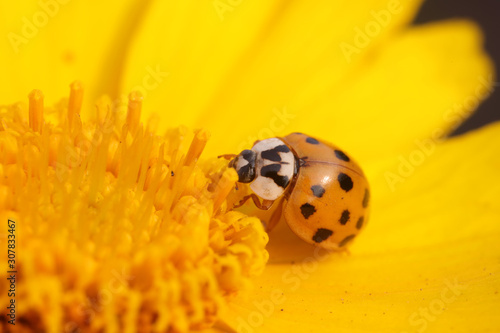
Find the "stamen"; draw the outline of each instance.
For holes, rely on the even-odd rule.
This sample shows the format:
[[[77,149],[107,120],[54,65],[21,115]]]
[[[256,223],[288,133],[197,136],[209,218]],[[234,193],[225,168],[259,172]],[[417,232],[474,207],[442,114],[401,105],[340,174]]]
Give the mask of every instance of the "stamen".
[[[43,108],[44,110],[43,101],[44,97],[42,91],[35,89],[28,95],[29,99],[29,125],[32,130],[37,132],[41,132],[43,121]]]
[[[110,113],[111,109],[112,109],[111,104],[112,104],[108,96],[103,96],[97,100],[96,103],[96,115],[98,123],[102,124],[106,121],[110,122],[106,124],[106,128],[107,127],[111,125],[112,118],[111,120],[112,113]]]
[[[233,188],[235,184],[238,180],[238,176],[236,171],[231,168],[227,168],[224,172],[221,178],[218,182],[215,189],[213,199],[214,203],[213,204],[213,211],[216,212],[220,207],[227,197],[229,193]]]
[[[70,95],[68,105],[68,119],[69,127],[72,128],[74,119],[75,118],[75,114],[79,115],[82,106],[83,96],[83,87],[80,81],[74,81],[70,86]]]
[[[29,96],[29,124],[21,117],[28,111],[20,104],[1,110],[0,153],[0,178],[5,180],[0,186],[0,207],[6,208],[10,218],[23,223],[30,232],[24,234],[23,265],[19,267],[19,289],[24,291],[19,300],[28,310],[19,313],[19,321],[23,327],[36,327],[36,331],[57,332],[64,330],[94,331],[116,331],[117,327],[144,328],[148,331],[187,331],[210,326],[222,312],[231,294],[246,287],[251,279],[264,268],[268,256],[265,248],[267,237],[259,220],[232,210],[232,198],[228,198],[238,177],[236,171],[220,160],[207,157],[206,161],[198,161],[210,134],[202,129],[193,134],[185,127],[169,130],[163,135],[148,131],[140,121],[142,97],[139,93],[130,93],[127,117],[119,117],[106,97],[97,102],[97,118],[91,121],[81,120],[83,90],[79,82],[73,82],[68,105],[56,104],[56,123],[43,122],[44,102],[42,93],[35,89]],[[120,276],[120,294],[109,303],[99,301],[99,288]],[[90,301],[97,300],[98,311],[92,311],[93,321],[78,311]],[[49,287],[65,280],[65,288],[47,288],[37,282],[42,275]],[[48,313],[44,304],[49,304],[49,321],[41,320]],[[158,304],[169,311],[158,311]],[[6,284],[0,281],[0,290]]]
[[[142,104],[143,97],[139,91],[134,91],[129,94],[128,110],[127,117],[127,123],[131,133],[135,133],[138,127],[140,120]]]
[[[190,147],[184,163],[186,166],[196,162],[204,149],[206,144],[210,137],[210,133],[204,129],[202,129],[197,131],[193,140]]]

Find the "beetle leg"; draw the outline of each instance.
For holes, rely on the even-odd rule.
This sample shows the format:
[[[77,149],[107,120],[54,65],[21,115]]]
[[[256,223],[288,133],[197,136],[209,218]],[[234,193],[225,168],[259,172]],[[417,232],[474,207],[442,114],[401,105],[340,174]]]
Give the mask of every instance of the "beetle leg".
[[[257,195],[253,194],[252,197],[254,203],[257,207],[258,208],[262,210],[269,210],[273,204],[274,202],[274,200],[262,200],[262,202],[259,202]]]
[[[284,202],[283,198],[278,204],[275,211],[273,213],[266,226],[266,232],[270,232],[278,223],[280,221],[283,209]]]
[[[227,160],[230,160],[237,157],[239,155],[235,154],[225,154],[217,156],[217,158],[223,158]]]
[[[235,208],[241,207],[248,199],[252,198],[253,201],[256,207],[262,210],[269,210],[273,204],[275,200],[267,200],[263,199],[261,203],[259,197],[255,194],[252,193],[242,198],[239,203],[233,206],[233,210]]]
[[[249,198],[250,200],[251,195],[246,195],[248,196],[243,197],[237,204],[233,205],[233,209],[241,207]]]

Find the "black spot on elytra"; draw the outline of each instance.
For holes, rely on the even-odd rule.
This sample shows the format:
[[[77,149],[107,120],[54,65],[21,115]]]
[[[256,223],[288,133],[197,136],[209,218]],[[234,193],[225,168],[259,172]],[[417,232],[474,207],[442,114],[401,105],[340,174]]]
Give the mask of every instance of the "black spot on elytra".
[[[319,198],[320,198],[324,195],[325,191],[325,189],[320,185],[315,185],[311,187],[311,189],[313,193],[313,195]]]
[[[350,217],[350,212],[348,210],[344,210],[342,213],[340,218],[339,221],[342,225],[344,225],[349,221]]]
[[[311,137],[308,137],[306,140],[306,142],[312,144],[316,145],[319,144],[319,141]]]
[[[303,135],[303,133],[299,132],[293,132],[295,133],[291,133],[294,134],[299,135]]]
[[[350,235],[346,237],[339,243],[339,247],[343,247],[344,246],[349,242],[356,236],[354,235]]]
[[[307,219],[316,212],[315,206],[312,205],[308,203],[304,203],[300,208],[301,212],[305,219]]]
[[[357,222],[356,227],[357,229],[361,229],[363,225],[364,221],[364,217],[363,216],[359,218]]]
[[[349,162],[350,160],[350,158],[343,152],[339,150],[334,150],[334,152],[337,158],[344,161]]]
[[[351,190],[353,187],[353,183],[351,177],[344,173],[339,173],[338,178],[338,179],[340,186],[343,190],[347,192]]]
[[[328,229],[320,228],[319,228],[315,234],[312,239],[317,243],[320,243],[325,240],[329,238],[333,233],[333,231]]]
[[[281,161],[281,157],[278,152],[282,152],[286,153],[290,152],[290,149],[285,145],[280,145],[265,151],[260,152],[263,159],[265,159],[277,162]]]
[[[280,175],[278,173],[281,169],[281,165],[277,164],[271,164],[261,168],[261,176],[273,179],[274,182],[279,186],[283,188],[287,188],[286,187],[289,183],[289,177]]]
[[[362,203],[363,207],[366,208],[368,206],[370,198],[370,193],[368,189],[365,189],[365,192],[364,197]]]

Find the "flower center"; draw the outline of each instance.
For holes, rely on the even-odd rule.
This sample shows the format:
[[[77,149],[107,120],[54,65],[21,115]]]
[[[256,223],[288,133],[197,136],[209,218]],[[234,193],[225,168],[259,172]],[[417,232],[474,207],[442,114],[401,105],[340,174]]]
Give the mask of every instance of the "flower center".
[[[79,82],[71,85],[69,100],[51,109],[44,108],[43,94],[35,89],[29,96],[28,121],[25,120],[25,108],[20,104],[1,109],[0,136],[0,215],[3,221],[10,219],[16,221],[19,251],[17,262],[17,289],[24,291],[19,295],[18,322],[36,331],[121,331],[129,325],[140,327],[145,331],[181,331],[208,326],[215,321],[228,296],[248,286],[252,277],[261,273],[268,257],[265,247],[268,240],[259,220],[229,209],[226,200],[237,179],[235,171],[227,166],[227,162],[216,158],[199,160],[209,136],[208,131],[200,130],[193,133],[185,128],[176,128],[159,135],[141,122],[142,96],[137,92],[130,93],[126,115],[122,115],[119,107],[106,98],[98,100],[95,121],[83,122],[80,117],[84,90]],[[44,122],[44,112],[57,114],[56,123]],[[0,289],[4,289],[7,279],[1,277]]]

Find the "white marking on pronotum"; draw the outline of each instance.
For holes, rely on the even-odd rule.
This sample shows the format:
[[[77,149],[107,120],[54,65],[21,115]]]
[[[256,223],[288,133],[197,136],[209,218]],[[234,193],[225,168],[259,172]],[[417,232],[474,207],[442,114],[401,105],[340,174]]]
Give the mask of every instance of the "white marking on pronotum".
[[[265,177],[261,175],[262,168],[271,165],[277,165],[279,168],[277,175],[284,177],[288,177],[288,182],[292,179],[294,171],[295,159],[293,154],[289,149],[288,152],[276,151],[281,160],[279,161],[273,161],[262,156],[262,153],[268,151],[272,150],[279,146],[286,146],[284,142],[277,138],[270,138],[259,142],[252,147],[252,150],[257,153],[256,166],[255,171],[256,177],[250,186],[253,191],[260,197],[267,200],[275,200],[281,196],[284,192],[286,187],[279,186],[274,179],[269,177]]]

